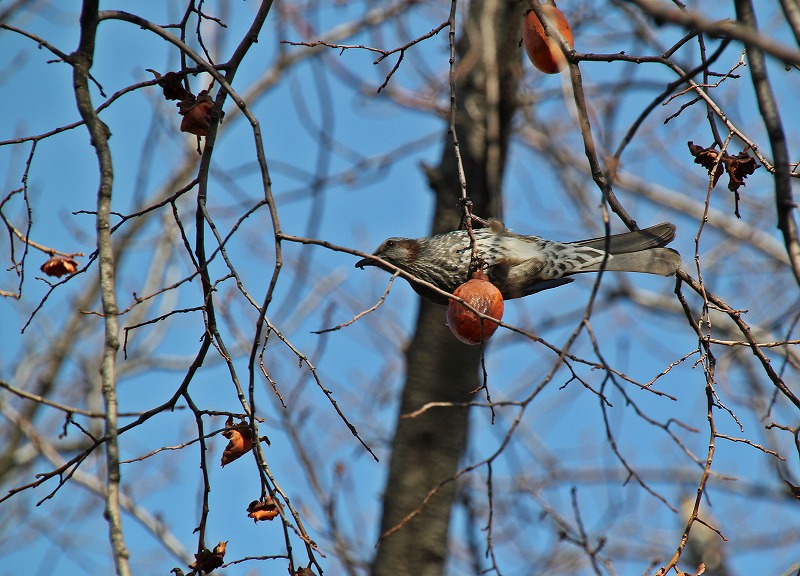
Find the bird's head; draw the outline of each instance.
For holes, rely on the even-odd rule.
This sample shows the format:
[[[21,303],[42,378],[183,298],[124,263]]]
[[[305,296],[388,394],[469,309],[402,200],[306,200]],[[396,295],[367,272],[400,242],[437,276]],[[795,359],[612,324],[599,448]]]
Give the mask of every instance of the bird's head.
[[[408,266],[416,257],[419,247],[419,241],[406,238],[389,238],[382,243],[372,254],[400,268],[405,270]],[[355,266],[362,269],[366,266],[375,266],[384,268],[379,261],[366,258],[357,262]]]

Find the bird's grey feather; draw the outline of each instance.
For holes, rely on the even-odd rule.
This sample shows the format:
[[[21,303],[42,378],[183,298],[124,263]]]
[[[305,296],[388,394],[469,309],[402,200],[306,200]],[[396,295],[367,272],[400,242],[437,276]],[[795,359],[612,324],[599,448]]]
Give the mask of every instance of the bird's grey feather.
[[[672,223],[661,223],[645,229],[608,236],[611,254],[621,254],[663,247],[669,244],[675,238],[676,228]],[[586,246],[606,251],[606,236],[575,242],[575,244]]]

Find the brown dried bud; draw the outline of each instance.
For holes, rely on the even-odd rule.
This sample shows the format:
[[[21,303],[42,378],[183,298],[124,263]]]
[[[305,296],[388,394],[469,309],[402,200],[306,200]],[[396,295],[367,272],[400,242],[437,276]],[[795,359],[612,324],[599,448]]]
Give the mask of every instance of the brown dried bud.
[[[59,278],[64,275],[71,275],[75,273],[79,266],[78,262],[71,258],[59,256],[53,256],[41,266],[40,270],[49,276],[54,276]]]
[[[170,100],[177,100],[194,99],[194,95],[185,88],[182,84],[182,79],[181,75],[175,72],[167,72],[163,76],[155,70],[151,69],[145,69],[154,75],[158,84],[162,89],[165,99]]]
[[[205,91],[201,91],[198,95],[197,100],[183,100],[178,104],[179,108],[179,112],[183,117],[180,128],[181,131],[193,134],[199,136],[207,136],[211,121],[211,113],[214,106],[214,102],[210,95]]]
[[[255,501],[251,502],[247,509],[248,513],[248,517],[253,518],[255,523],[259,521],[270,521],[279,515],[279,505],[271,496],[267,495],[265,499],[261,501]]]
[[[195,563],[189,565],[194,571],[201,572],[208,574],[217,568],[223,565],[224,561],[223,559],[226,551],[227,541],[217,543],[212,552],[205,548],[199,553],[195,554]]]

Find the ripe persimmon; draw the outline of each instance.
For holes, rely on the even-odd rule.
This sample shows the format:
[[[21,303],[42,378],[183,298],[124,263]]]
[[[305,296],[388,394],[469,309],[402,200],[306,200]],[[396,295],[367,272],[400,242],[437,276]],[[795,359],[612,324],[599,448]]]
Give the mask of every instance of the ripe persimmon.
[[[553,38],[547,36],[541,22],[534,11],[530,8],[525,15],[523,25],[523,41],[528,57],[536,68],[545,73],[554,74],[560,72],[566,68],[567,60],[558,42]],[[557,29],[572,47],[574,46],[574,38],[568,21],[562,12],[557,7],[545,4],[541,6],[541,11],[549,26]]]
[[[460,302],[453,300],[449,300],[447,312],[447,325],[456,337],[466,344],[475,345],[486,341],[491,337],[498,327],[498,323],[480,317],[466,307]],[[500,322],[504,309],[504,303],[500,290],[489,281],[487,276],[481,271],[473,273],[473,278],[462,284],[453,292],[454,296],[461,298],[476,310],[493,318]]]

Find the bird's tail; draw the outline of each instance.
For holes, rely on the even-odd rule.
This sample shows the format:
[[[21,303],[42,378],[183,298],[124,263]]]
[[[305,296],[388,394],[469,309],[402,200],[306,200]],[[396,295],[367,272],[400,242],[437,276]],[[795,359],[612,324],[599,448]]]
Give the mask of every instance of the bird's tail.
[[[677,251],[664,247],[675,238],[675,226],[670,223],[661,223],[646,229],[613,235],[608,238],[602,237],[575,242],[575,246],[584,246],[595,249],[609,252],[613,256],[606,261],[605,270],[656,274],[666,276],[672,275],[681,265],[681,257]],[[602,267],[602,263],[598,263],[589,267],[581,269],[580,272],[598,271]]]

